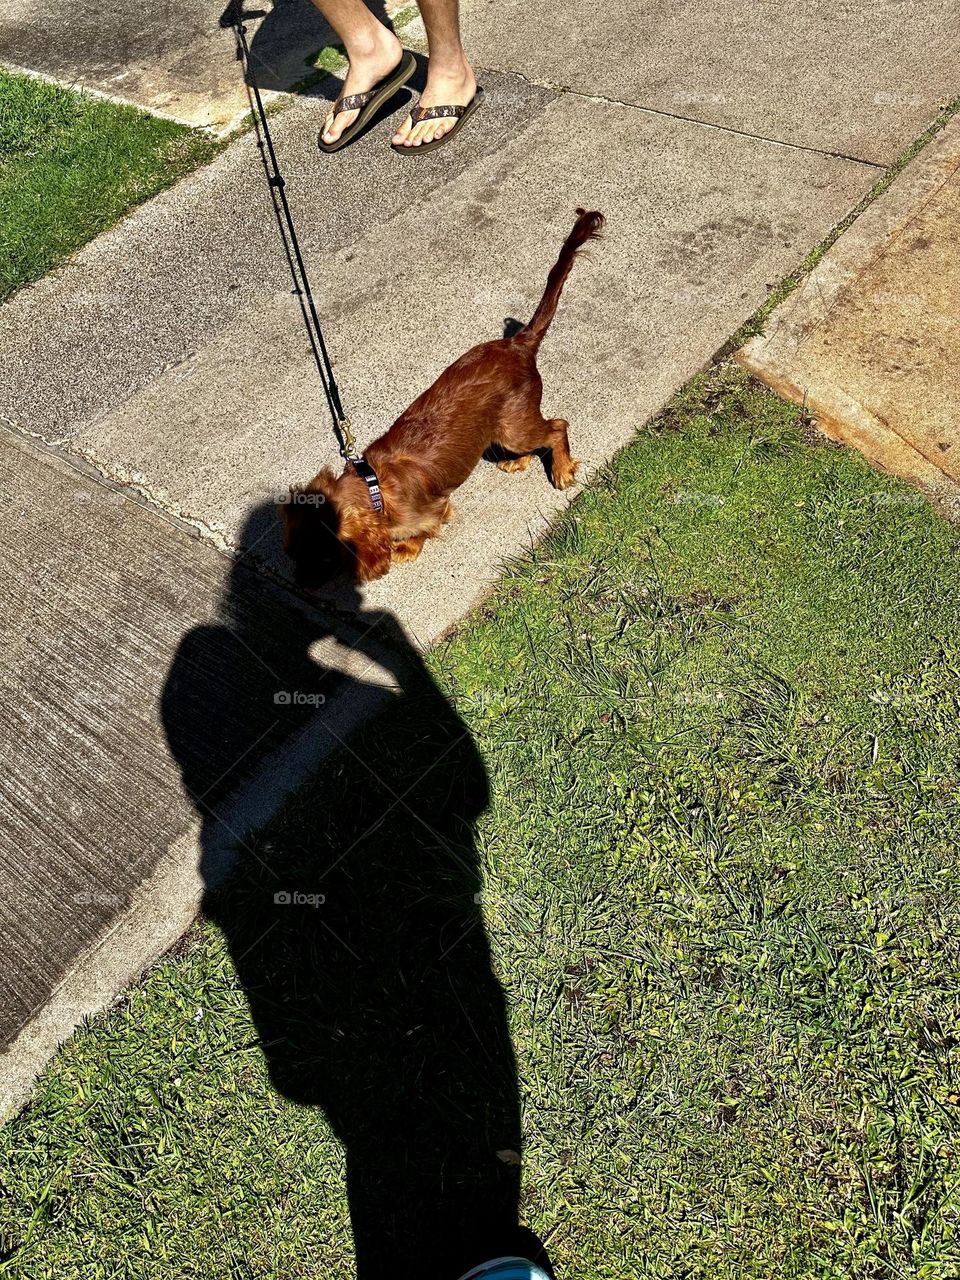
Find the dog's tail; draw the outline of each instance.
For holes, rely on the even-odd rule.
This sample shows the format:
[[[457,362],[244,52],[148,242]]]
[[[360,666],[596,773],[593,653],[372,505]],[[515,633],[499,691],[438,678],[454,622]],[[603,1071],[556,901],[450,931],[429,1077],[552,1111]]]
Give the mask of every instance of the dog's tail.
[[[529,324],[517,335],[517,339],[539,346],[554,317],[564,285],[570,273],[579,250],[590,240],[599,236],[604,222],[604,216],[599,211],[586,211],[582,208],[577,210],[577,221],[562,248],[558,259],[549,274],[545,292]]]

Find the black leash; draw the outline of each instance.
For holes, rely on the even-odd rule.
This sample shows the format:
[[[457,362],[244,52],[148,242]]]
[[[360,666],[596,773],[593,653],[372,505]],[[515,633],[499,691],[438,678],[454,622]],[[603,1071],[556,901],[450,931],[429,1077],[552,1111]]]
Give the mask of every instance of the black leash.
[[[274,211],[314,359],[329,408],[340,454],[365,482],[374,511],[383,512],[383,499],[376,473],[357,448],[349,420],[344,411],[338,385],[324,338],[295,227],[285,192],[285,181],[279,167],[266,113],[258,84],[250,69],[250,54],[244,21],[243,0],[231,0],[220,19],[221,28],[233,27],[237,44],[236,58],[241,64],[250,103],[257,145],[270,190]]]

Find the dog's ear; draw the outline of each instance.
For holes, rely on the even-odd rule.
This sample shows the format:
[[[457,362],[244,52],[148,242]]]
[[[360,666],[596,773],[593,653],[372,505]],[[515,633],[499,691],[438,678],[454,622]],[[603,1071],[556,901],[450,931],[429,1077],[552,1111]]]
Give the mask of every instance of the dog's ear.
[[[278,515],[280,520],[284,550],[289,553],[291,543],[297,523],[297,503],[302,490],[296,486],[292,486],[286,496],[279,499]]]
[[[304,488],[304,492],[315,494],[322,494],[329,498],[332,494],[337,482],[337,478],[333,470],[325,465],[317,474]]]
[[[352,511],[343,518],[339,534],[342,541],[355,557],[356,565],[355,572],[359,582],[368,582],[384,576],[391,567],[392,539],[389,527],[372,509],[368,511]]]
[[[280,504],[279,516],[282,529],[284,550],[293,562],[297,585],[309,589],[319,587],[345,570],[353,572],[353,558],[339,537],[340,516],[336,496],[336,477],[329,468],[325,468],[306,485],[293,487]]]

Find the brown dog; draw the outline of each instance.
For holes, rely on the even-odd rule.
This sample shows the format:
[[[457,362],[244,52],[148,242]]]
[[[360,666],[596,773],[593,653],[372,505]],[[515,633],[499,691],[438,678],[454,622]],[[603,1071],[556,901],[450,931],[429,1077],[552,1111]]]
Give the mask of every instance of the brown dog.
[[[363,583],[385,575],[393,562],[415,560],[427,538],[434,537],[453,514],[449,495],[466,480],[486,451],[494,444],[513,456],[497,464],[505,471],[525,471],[535,453],[545,456],[552,485],[560,490],[573,484],[578,463],[571,456],[565,419],[545,419],[541,413],[542,380],[536,364],[537,350],[554,316],[564,284],[580,248],[599,234],[604,216],[579,209],[575,225],[550,272],[545,292],[530,323],[513,337],[479,344],[457,359],[363,455],[378,477],[384,505],[382,514],[374,510],[366,483],[348,462],[341,477],[324,467],[307,486],[291,488],[289,501],[281,507],[285,549],[295,563],[299,585],[316,586],[345,570]]]

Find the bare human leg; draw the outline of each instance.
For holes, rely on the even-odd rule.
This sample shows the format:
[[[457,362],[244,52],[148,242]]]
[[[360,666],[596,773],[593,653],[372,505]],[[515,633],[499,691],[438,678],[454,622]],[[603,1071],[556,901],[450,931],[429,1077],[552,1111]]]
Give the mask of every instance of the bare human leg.
[[[361,0],[313,0],[317,7],[342,40],[349,62],[349,67],[341,96],[366,92],[395,69],[403,56],[402,47],[395,34],[380,22]],[[335,142],[358,115],[358,111],[345,111],[334,115],[332,108],[326,118],[322,134],[323,142]]]
[[[446,105],[467,105],[475,96],[477,85],[473,70],[466,57],[460,37],[458,0],[418,0],[428,38],[429,58],[426,84],[420,101],[423,107]],[[424,121],[412,128],[412,118],[409,114],[391,141],[397,144],[415,146],[438,139],[456,125],[456,119],[448,117]]]

